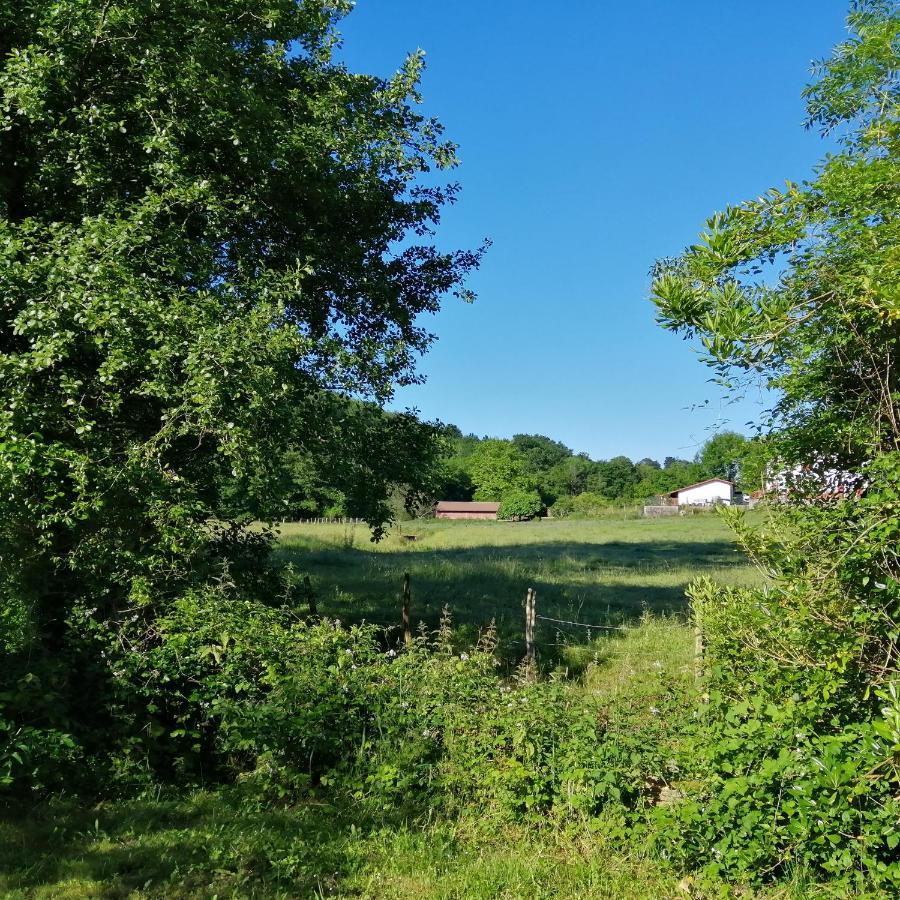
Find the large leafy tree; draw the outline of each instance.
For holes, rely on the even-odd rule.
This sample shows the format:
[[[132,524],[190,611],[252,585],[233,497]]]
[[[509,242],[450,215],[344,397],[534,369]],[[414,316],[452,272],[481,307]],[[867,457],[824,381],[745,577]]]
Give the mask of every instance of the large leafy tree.
[[[534,491],[536,480],[529,467],[527,458],[512,442],[498,439],[486,439],[477,445],[471,455],[468,465],[468,472],[475,488],[474,500],[499,502],[507,493],[514,490]]]
[[[222,514],[239,520],[245,517],[264,520],[299,519],[314,516],[366,516],[375,523],[407,513],[432,499],[443,475],[440,454],[442,445],[433,428],[422,423],[411,414],[387,412],[372,403],[362,403],[330,395],[331,408],[319,424],[320,449],[310,448],[307,442],[297,445],[293,430],[287,448],[267,467],[254,469],[238,477],[229,472],[220,486],[217,509]],[[301,438],[304,434],[302,419],[296,427]]]
[[[624,456],[618,456],[606,461],[597,461],[588,483],[588,489],[596,492],[610,499],[618,499],[631,496],[631,492],[637,480],[637,475],[635,467],[631,460]]]
[[[424,173],[454,166],[454,146],[443,139],[440,125],[415,109],[422,56],[413,54],[389,81],[352,73],[332,60],[336,22],[353,5],[347,0],[208,0],[16,0],[0,2],[0,591],[26,605],[32,629],[60,637],[71,604],[80,599],[100,616],[145,607],[178,593],[189,580],[216,576],[240,540],[207,524],[217,511],[215,487],[225,474],[264,473],[277,465],[285,445],[353,474],[360,506],[377,526],[384,520],[392,483],[417,481],[415,457],[393,454],[415,427],[408,417],[379,418],[340,397],[384,403],[396,385],[416,380],[414,360],[433,338],[420,322],[477,262],[477,253],[437,251],[428,238],[456,188]]]
[[[703,446],[697,455],[697,461],[702,467],[705,477],[719,477],[738,483],[741,479],[743,459],[748,449],[748,441],[743,435],[732,431],[724,431],[712,436]]]
[[[843,498],[824,495],[822,478],[805,478],[793,496],[800,501],[776,507],[769,532],[753,532],[737,521],[738,534],[772,580],[763,592],[700,583],[691,591],[709,643],[708,717],[697,759],[706,782],[703,804],[681,807],[677,829],[681,846],[712,869],[757,877],[806,867],[840,880],[849,895],[876,884],[879,895],[900,890],[896,824],[900,809],[900,693],[897,689],[900,580],[900,380],[896,363],[900,349],[900,82],[900,15],[892,2],[855,3],[849,19],[851,36],[821,68],[819,80],[806,91],[810,125],[835,134],[841,145],[808,183],[788,185],[713,216],[699,244],[659,266],[652,289],[664,326],[700,339],[718,376],[733,383],[760,377],[779,393],[763,448],[786,468],[821,475],[837,470],[854,490]]]
[[[821,70],[822,78],[806,90],[810,125],[836,134],[842,149],[822,163],[814,181],[770,190],[762,197],[728,208],[710,219],[700,241],[678,259],[660,262],[652,288],[664,326],[700,339],[707,359],[723,379],[739,382],[742,376],[764,377],[780,396],[771,420],[783,436],[779,449],[794,461],[823,457],[856,467],[874,452],[900,449],[897,403],[898,377],[895,358],[900,320],[900,284],[898,280],[898,135],[897,16],[891,3],[860,3],[850,17],[854,35]]]
[[[560,497],[569,496],[577,496],[585,491],[590,477],[596,465],[591,460],[582,455],[571,455],[561,460],[548,469],[539,473],[540,478],[539,485],[540,491],[546,502],[551,503]]]
[[[512,439],[513,444],[527,459],[530,470],[535,474],[542,473],[572,456],[572,451],[562,443],[540,434],[515,434]]]

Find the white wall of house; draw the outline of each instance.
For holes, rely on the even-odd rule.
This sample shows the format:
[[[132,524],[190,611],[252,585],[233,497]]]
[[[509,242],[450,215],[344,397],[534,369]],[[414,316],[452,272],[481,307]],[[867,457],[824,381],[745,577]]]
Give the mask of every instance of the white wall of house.
[[[704,505],[718,502],[730,504],[733,499],[733,485],[723,480],[716,480],[679,491],[677,497],[678,505]]]

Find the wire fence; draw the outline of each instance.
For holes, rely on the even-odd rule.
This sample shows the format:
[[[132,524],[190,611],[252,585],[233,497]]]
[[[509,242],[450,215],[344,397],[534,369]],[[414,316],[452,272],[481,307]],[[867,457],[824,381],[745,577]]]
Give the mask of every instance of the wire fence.
[[[624,632],[630,630],[633,626],[622,624],[617,625],[581,622],[536,614],[537,590],[528,587],[525,600],[525,615],[524,642],[516,640],[507,640],[506,643],[525,646],[524,665],[529,677],[536,677],[536,646],[535,627],[537,620],[578,629],[605,631]],[[404,644],[412,643],[412,594],[410,573],[404,573],[401,595],[401,618]],[[695,615],[695,673],[699,679],[702,672],[704,649],[704,636],[700,620]],[[307,578],[305,582],[311,614],[316,615],[315,597]]]
[[[558,619],[539,615],[535,615],[536,619],[550,622],[578,627],[587,629],[610,630],[627,630],[629,626],[623,625],[610,625],[592,624]]]

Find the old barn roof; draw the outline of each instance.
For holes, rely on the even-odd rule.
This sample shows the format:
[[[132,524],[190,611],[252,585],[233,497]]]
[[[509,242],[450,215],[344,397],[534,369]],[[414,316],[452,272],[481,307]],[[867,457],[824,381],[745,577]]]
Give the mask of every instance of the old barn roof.
[[[668,496],[675,496],[681,492],[708,484],[713,483],[722,483],[734,486],[733,482],[719,477],[704,480],[700,482],[685,486],[669,492]]]
[[[498,511],[500,504],[496,502],[475,502],[453,501],[439,501],[436,508],[438,512],[487,512],[494,513]]]

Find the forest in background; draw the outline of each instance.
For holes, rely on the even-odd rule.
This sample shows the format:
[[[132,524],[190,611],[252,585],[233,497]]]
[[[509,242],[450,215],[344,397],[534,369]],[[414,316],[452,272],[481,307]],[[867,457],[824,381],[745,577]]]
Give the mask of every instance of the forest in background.
[[[421,457],[429,463],[411,503],[407,503],[408,485],[395,483],[390,501],[396,518],[430,514],[436,500],[503,502],[507,498],[531,501],[530,510],[549,509],[555,517],[592,517],[615,505],[636,504],[707,478],[723,478],[734,482],[736,489],[748,492],[763,489],[767,462],[765,440],[751,439],[731,430],[713,434],[690,459],[668,456],[661,462],[647,457],[635,462],[625,456],[596,460],[584,453],[577,453],[561,442],[540,434],[517,434],[509,439],[464,434],[457,426],[437,424],[419,430]],[[222,513],[259,519],[296,520],[318,517],[360,516],[346,472],[319,464],[314,455],[297,448],[284,452],[274,475],[224,478],[221,487]]]

